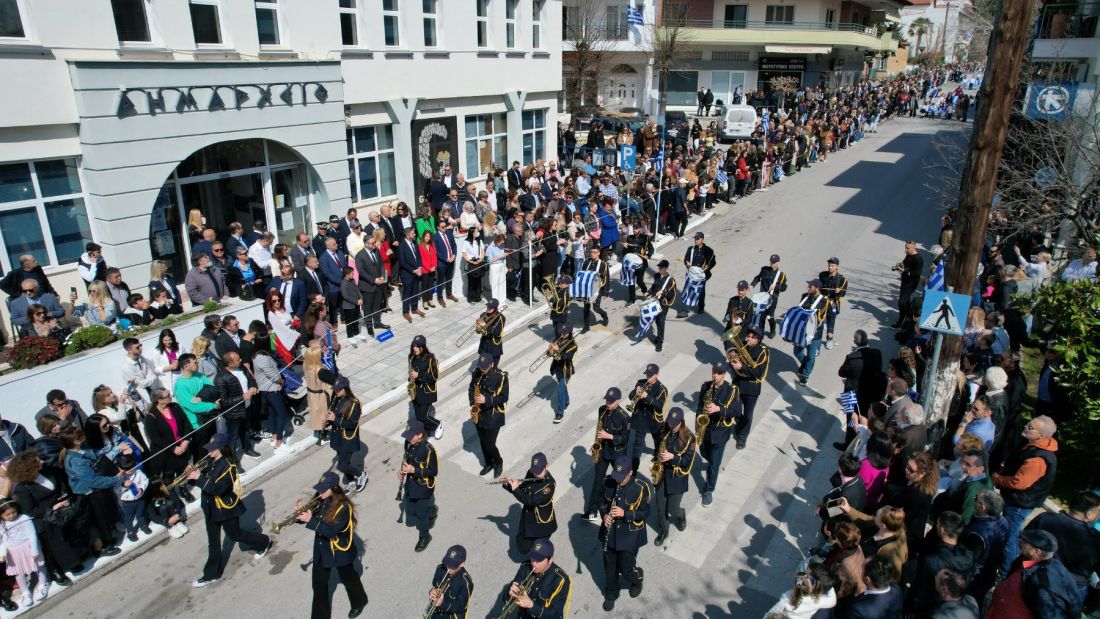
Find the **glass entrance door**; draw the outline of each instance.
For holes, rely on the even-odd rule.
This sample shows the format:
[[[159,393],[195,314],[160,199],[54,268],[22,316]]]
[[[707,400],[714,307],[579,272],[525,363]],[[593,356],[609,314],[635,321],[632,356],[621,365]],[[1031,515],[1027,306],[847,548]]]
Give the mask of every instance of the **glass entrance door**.
[[[268,229],[276,231],[277,243],[283,243],[289,246],[294,244],[296,233],[303,231],[309,234],[312,228],[309,209],[309,199],[306,180],[306,171],[303,165],[298,164],[291,167],[272,169],[271,174],[272,199],[274,210],[273,226],[269,225]]]
[[[235,221],[240,222],[246,232],[252,229],[253,223],[257,220],[266,220],[266,212],[263,188],[263,177],[261,173],[245,173],[238,175],[226,175],[220,178],[195,182],[181,182],[182,208],[185,213],[197,208],[205,219],[205,225],[215,230],[218,239],[225,240],[229,235],[229,224]]]

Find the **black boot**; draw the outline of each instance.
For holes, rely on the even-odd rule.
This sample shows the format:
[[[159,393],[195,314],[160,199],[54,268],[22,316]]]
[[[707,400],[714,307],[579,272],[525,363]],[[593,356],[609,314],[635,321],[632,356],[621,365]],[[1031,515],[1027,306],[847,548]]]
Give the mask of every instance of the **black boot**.
[[[414,549],[416,552],[420,552],[427,548],[431,541],[433,537],[429,534],[425,534],[420,537]]]

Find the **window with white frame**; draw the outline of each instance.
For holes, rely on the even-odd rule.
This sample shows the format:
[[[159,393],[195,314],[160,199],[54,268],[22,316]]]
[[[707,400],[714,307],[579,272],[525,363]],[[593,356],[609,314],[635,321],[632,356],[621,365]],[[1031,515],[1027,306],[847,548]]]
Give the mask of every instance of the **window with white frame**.
[[[190,0],[189,5],[192,28],[196,46],[208,45],[217,46],[225,44],[222,37],[219,15],[219,0]]]
[[[347,146],[352,199],[357,202],[376,198],[396,195],[395,157],[391,125],[378,125],[352,128],[347,131]]]
[[[522,112],[522,158],[525,166],[545,157],[546,127],[546,110],[529,110]]]
[[[112,9],[118,41],[122,44],[148,44],[152,42],[152,35],[146,8],[146,0],[111,0]]]
[[[627,9],[627,5],[607,5],[605,8],[605,25],[607,38],[614,40],[625,40],[628,34]]]
[[[516,48],[516,39],[517,17],[519,0],[505,0],[506,4],[505,19],[505,30],[506,48],[511,49]]]
[[[279,0],[254,0],[258,37],[261,46],[277,46],[281,44],[279,11]]]
[[[6,271],[19,264],[18,257],[23,254],[32,254],[42,265],[60,265],[76,262],[92,237],[76,158],[60,159],[0,164],[0,245],[3,259],[2,265]]]
[[[19,0],[0,0],[0,38],[26,38],[26,31],[23,25],[19,4]]]
[[[532,0],[532,48],[537,49],[541,49],[541,36],[542,16],[545,4],[545,0]]]
[[[477,44],[477,48],[485,48],[489,47],[489,16],[490,0],[475,0],[476,4],[476,22]]]
[[[490,170],[490,164],[494,162],[502,166],[507,159],[507,134],[506,117],[504,113],[494,114],[472,115],[465,117],[466,160],[466,178],[470,179],[484,175]]]
[[[436,47],[439,45],[438,36],[438,0],[422,0],[423,18],[423,34],[425,47]]]
[[[382,5],[384,37],[384,42],[386,46],[395,47],[400,45],[400,25],[399,0],[383,0]]]
[[[766,24],[793,24],[795,7],[792,5],[768,5],[766,8],[766,16],[765,20]]]
[[[342,45],[348,47],[358,46],[359,42],[357,22],[358,21],[357,0],[339,0],[338,6],[342,41]]]

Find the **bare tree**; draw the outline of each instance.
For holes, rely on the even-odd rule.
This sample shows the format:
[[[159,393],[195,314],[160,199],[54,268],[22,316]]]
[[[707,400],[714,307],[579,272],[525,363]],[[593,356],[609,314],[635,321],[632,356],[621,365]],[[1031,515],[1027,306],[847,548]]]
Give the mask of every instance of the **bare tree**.
[[[649,45],[658,77],[658,116],[663,117],[666,112],[670,73],[681,66],[691,56],[687,47],[692,39],[686,29],[689,4],[688,0],[664,0],[661,5],[659,17],[649,30]]]
[[[788,94],[797,91],[799,81],[796,77],[789,75],[779,75],[770,79],[769,83],[773,91],[779,93],[779,110],[784,109],[785,102]]]
[[[599,88],[605,81],[615,61],[614,46],[620,38],[620,28],[606,25],[603,11],[605,5],[598,0],[576,0],[563,9],[567,11],[564,27],[565,48],[563,55],[563,71],[566,83],[566,104],[571,113],[581,108],[597,105]]]

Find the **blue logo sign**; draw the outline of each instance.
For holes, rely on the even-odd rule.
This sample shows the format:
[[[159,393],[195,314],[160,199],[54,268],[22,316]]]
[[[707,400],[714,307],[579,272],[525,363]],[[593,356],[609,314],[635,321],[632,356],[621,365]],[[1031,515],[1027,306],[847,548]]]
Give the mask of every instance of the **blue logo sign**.
[[[1035,82],[1030,85],[1028,92],[1028,97],[1025,111],[1028,118],[1046,120],[1066,120],[1072,112],[1077,92],[1078,83],[1061,81],[1063,82]]]
[[[926,289],[921,312],[920,325],[921,329],[956,335],[962,335],[970,305],[970,297],[966,295],[949,293],[941,291]]]

